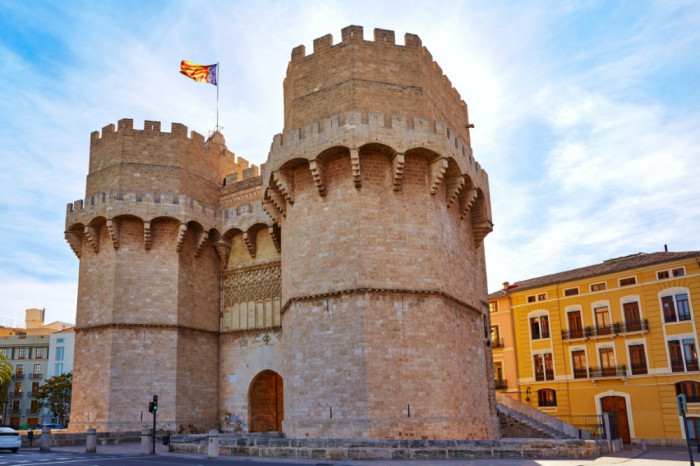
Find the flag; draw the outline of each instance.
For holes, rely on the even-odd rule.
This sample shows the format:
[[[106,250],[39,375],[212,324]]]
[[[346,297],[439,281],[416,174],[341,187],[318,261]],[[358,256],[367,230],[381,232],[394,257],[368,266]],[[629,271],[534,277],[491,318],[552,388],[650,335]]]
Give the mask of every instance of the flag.
[[[180,73],[198,82],[203,82],[210,83],[217,86],[217,80],[218,64],[208,65],[200,65],[184,60],[181,63],[181,68]]]

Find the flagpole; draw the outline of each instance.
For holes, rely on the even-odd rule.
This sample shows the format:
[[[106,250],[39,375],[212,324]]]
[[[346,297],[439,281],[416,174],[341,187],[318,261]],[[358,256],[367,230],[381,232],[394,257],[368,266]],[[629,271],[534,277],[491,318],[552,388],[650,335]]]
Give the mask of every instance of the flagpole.
[[[215,131],[219,131],[219,89],[220,71],[219,62],[217,62],[217,85],[216,83],[217,91],[217,106],[216,127]]]

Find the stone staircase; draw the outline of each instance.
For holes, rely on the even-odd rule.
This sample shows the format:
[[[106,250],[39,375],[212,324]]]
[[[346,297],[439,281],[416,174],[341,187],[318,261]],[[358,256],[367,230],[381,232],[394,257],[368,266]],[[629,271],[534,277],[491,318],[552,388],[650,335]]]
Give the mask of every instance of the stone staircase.
[[[497,403],[496,408],[501,425],[502,437],[507,438],[534,438],[575,439],[579,438],[579,429],[558,419],[499,393],[497,393],[496,399]]]

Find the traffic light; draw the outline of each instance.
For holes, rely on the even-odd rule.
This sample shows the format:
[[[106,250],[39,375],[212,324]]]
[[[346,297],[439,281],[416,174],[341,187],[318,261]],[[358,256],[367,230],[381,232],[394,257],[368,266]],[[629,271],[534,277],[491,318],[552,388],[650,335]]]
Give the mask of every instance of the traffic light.
[[[153,396],[153,400],[151,404],[152,406],[153,412],[156,412],[158,408],[158,397],[159,396],[155,395]]]
[[[153,402],[149,402],[149,413],[153,413],[154,411],[154,406]]]

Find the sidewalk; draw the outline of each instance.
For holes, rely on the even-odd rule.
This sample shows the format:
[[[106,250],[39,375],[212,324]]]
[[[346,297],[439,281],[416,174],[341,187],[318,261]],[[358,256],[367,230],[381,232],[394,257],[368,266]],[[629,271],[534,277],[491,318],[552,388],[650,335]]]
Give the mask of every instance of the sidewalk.
[[[395,466],[399,464],[406,464],[417,466],[491,465],[496,466],[532,465],[547,466],[612,465],[618,464],[646,466],[660,466],[664,465],[679,466],[683,464],[689,464],[688,448],[650,447],[647,452],[643,452],[638,446],[626,446],[622,452],[607,455],[596,458],[580,459],[505,459],[501,460],[487,459],[466,461],[462,460],[414,460],[410,461],[370,460],[350,460],[338,461],[314,459],[310,460],[233,456],[221,456],[220,460],[224,462],[228,459],[266,461],[283,461],[292,464],[319,464],[390,466]],[[97,445],[97,453],[108,454],[140,455],[141,447],[139,442],[129,442],[111,445]],[[160,456],[173,456],[199,458],[205,458],[205,455],[198,454],[172,453],[160,442],[156,442],[156,454]],[[52,451],[59,451],[85,453],[85,446],[63,446],[61,447],[52,447]],[[693,447],[694,460],[700,465],[700,453]],[[39,450],[35,447],[30,450]]]

